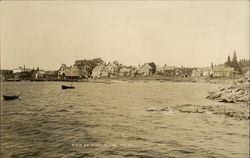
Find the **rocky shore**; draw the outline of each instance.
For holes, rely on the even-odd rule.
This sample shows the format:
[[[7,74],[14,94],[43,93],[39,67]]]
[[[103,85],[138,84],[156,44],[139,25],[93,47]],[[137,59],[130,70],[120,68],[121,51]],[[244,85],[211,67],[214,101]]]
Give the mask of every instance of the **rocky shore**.
[[[237,81],[239,82],[235,82],[229,85],[218,86],[216,89],[216,90],[209,92],[209,94],[207,97],[207,98],[212,99],[214,99],[220,102],[233,103],[237,103],[241,102],[246,103],[249,101],[249,86],[248,82],[242,79],[241,79]]]
[[[246,105],[241,104],[236,106],[237,105],[232,104],[224,105],[204,105],[186,104],[180,104],[182,105],[178,105],[169,107],[155,108],[151,108],[147,109],[147,111],[152,112],[161,112],[172,111],[176,111],[184,113],[209,113],[219,115],[224,115],[228,117],[232,117],[239,120],[246,120],[250,119],[249,115],[248,106]]]
[[[241,120],[246,120],[250,119],[249,112],[249,84],[247,79],[242,78],[229,83],[219,84],[220,86],[216,87],[214,91],[208,92],[209,93],[207,97],[209,99],[216,100],[219,102],[223,102],[227,104],[202,105],[192,104],[186,104],[167,106],[160,108],[150,108],[146,110],[150,112],[155,111],[159,112],[168,111],[174,111],[186,113],[208,113],[215,114],[224,115],[228,117],[232,117]]]

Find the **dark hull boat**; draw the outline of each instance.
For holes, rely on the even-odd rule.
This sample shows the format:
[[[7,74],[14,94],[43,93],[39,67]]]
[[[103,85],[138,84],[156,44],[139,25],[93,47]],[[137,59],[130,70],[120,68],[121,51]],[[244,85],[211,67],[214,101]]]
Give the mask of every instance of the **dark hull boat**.
[[[18,79],[8,79],[7,82],[20,82],[22,80]]]
[[[72,86],[68,86],[62,85],[62,89],[64,90],[65,89],[74,89],[76,87]]]
[[[9,96],[3,95],[4,100],[14,100],[18,98],[19,96],[20,95]]]

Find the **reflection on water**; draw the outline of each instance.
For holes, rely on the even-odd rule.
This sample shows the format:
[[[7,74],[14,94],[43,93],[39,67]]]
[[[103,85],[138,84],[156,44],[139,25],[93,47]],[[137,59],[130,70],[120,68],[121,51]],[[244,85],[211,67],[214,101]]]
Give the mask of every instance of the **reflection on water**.
[[[105,157],[109,158],[116,157],[160,157],[165,158],[169,157],[176,158],[190,157],[195,158],[207,157],[234,158],[241,158],[248,157],[248,121],[239,121],[219,115],[215,115],[208,113],[197,114],[181,113],[172,111],[154,112],[148,112],[147,109],[151,107],[174,106],[178,104],[194,103],[195,104],[219,104],[215,102],[203,98],[207,95],[207,91],[213,88],[217,85],[204,83],[115,83],[111,84],[89,83],[74,83],[76,89],[62,91],[60,87],[62,83],[56,82],[45,82],[41,83],[25,82],[17,83],[3,83],[3,93],[7,93],[16,92],[21,94],[21,98],[13,101],[2,101],[2,150],[1,157],[56,157],[60,158],[67,157]]]

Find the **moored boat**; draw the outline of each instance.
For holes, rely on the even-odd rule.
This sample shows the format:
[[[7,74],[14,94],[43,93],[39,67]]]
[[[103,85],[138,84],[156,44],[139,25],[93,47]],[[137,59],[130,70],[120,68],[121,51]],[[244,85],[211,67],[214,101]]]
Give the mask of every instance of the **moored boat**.
[[[62,85],[62,89],[64,90],[65,89],[74,89],[76,87],[72,86],[68,86]]]
[[[20,82],[22,80],[18,79],[9,79],[5,81],[9,82]]]
[[[3,95],[4,100],[14,100],[18,98],[19,96],[20,95],[15,95],[11,96]]]

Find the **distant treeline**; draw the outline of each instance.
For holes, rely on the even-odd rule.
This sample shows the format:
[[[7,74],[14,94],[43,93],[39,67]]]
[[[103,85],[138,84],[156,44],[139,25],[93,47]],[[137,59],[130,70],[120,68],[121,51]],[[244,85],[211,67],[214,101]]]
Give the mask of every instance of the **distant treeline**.
[[[240,59],[238,62],[236,51],[234,51],[232,59],[231,60],[230,54],[228,57],[226,62],[224,63],[225,65],[226,66],[234,68],[234,70],[239,72],[240,74],[245,73],[248,71],[249,67],[249,60],[245,59]]]

